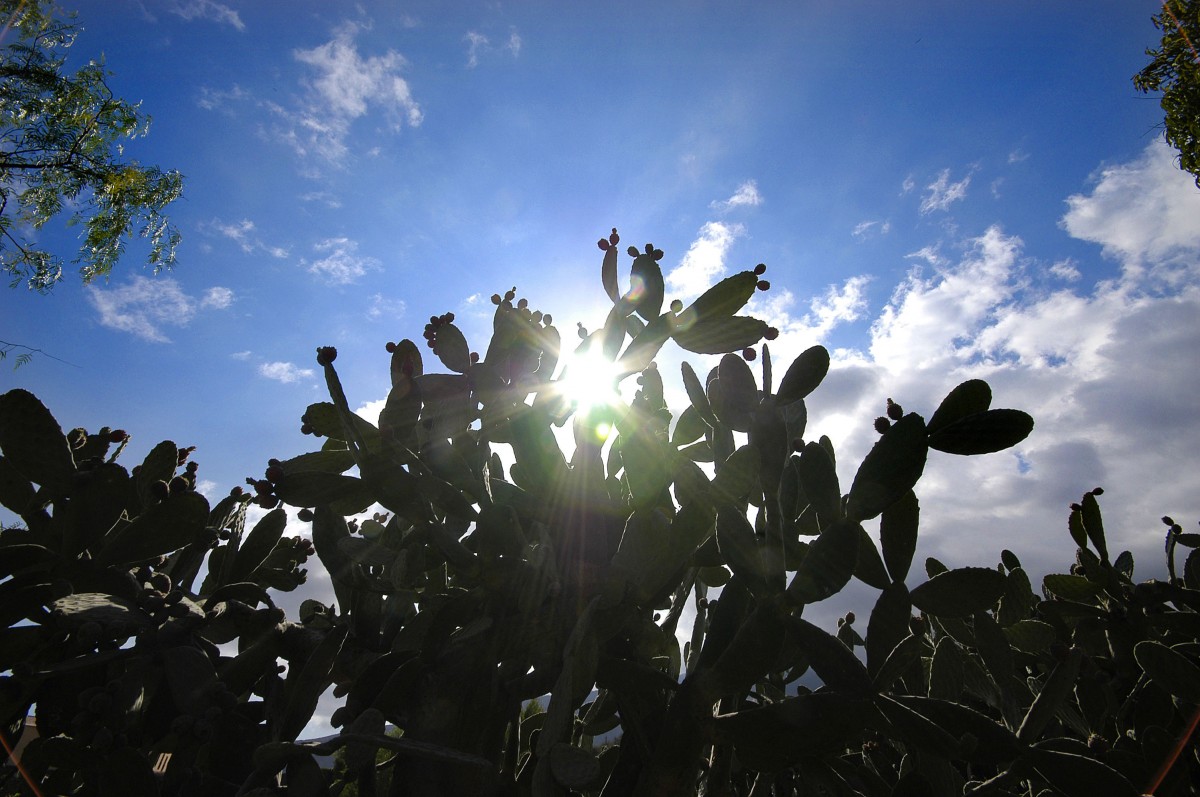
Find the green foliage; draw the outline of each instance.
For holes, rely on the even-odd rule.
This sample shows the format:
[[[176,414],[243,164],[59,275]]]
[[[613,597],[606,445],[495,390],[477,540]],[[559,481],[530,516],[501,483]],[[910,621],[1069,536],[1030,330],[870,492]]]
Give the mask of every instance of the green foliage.
[[[629,294],[619,292],[616,230],[603,244],[602,281],[614,306],[601,330],[581,333],[580,349],[600,353],[620,379],[631,362],[644,362],[633,397],[577,412],[555,375],[562,342],[550,319],[510,292],[497,296],[493,336],[478,358],[449,313],[427,324],[428,362],[410,340],[390,345],[392,388],[377,426],[353,414],[329,347],[317,350],[332,401],[308,407],[301,429],[322,439],[319,450],[269,465],[249,495],[232,495],[209,509],[173,442],[155,447],[135,472],[124,472],[107,447],[124,433],[66,433],[34,396],[18,390],[0,396],[0,500],[27,524],[0,534],[0,610],[9,622],[0,639],[0,696],[7,725],[35,706],[44,737],[28,748],[24,764],[42,791],[79,794],[117,782],[144,784],[147,793],[362,795],[936,794],[1183,794],[1197,773],[1193,757],[1174,759],[1174,741],[1195,718],[1200,658],[1200,540],[1168,519],[1167,560],[1187,549],[1182,578],[1136,584],[1128,552],[1110,559],[1096,490],[1072,508],[1067,530],[1078,547],[1070,572],[1048,575],[1038,596],[1015,553],[1004,551],[995,569],[925,562],[928,581],[908,587],[920,526],[919,478],[943,456],[995,451],[1019,442],[1033,425],[1024,412],[991,409],[991,389],[976,380],[956,387],[926,421],[889,400],[877,441],[843,496],[829,439],[807,441],[804,402],[829,369],[827,351],[803,352],[772,393],[768,346],[756,349],[762,379],[745,363],[742,334],[708,338],[724,357],[704,378],[682,368],[690,409],[671,414],[653,357],[668,341],[693,344],[689,330],[738,318],[762,270],[726,280],[693,304],[662,311],[654,247],[636,253]],[[310,547],[286,537],[283,501],[312,523],[313,548],[333,583],[335,605],[306,600],[295,623],[275,610],[268,590],[295,588]],[[801,617],[806,606],[830,599],[856,578],[879,595],[864,623],[848,612],[833,633]],[[332,719],[340,734],[324,741],[296,741],[329,687],[341,704]],[[570,423],[576,446],[564,453],[553,431]],[[173,754],[161,781],[148,768],[162,751]],[[270,511],[245,533],[248,503]],[[879,516],[879,545],[862,523]],[[684,613],[696,620],[680,646]]]
[[[0,53],[0,268],[10,275],[13,288],[24,281],[30,289],[47,292],[62,278],[62,259],[38,247],[29,234],[71,207],[69,224],[83,224],[82,241],[76,260],[84,283],[108,274],[122,253],[126,240],[135,233],[151,242],[147,261],[157,270],[173,265],[180,236],[162,211],[182,193],[180,173],[123,159],[122,140],[146,135],[150,121],[137,105],[115,97],[106,82],[110,74],[100,62],[91,61],[72,75],[64,74],[65,53],[75,42],[76,28],[49,0],[0,0],[0,12],[10,38]]]
[[[1152,17],[1155,27],[1163,31],[1159,49],[1149,49],[1145,52],[1153,60],[1133,78],[1136,88],[1143,92],[1162,92],[1161,105],[1165,114],[1165,138],[1179,153],[1181,167],[1196,176],[1196,183],[1200,187],[1200,56],[1197,49],[1200,45],[1200,0],[1164,0],[1161,13]]]

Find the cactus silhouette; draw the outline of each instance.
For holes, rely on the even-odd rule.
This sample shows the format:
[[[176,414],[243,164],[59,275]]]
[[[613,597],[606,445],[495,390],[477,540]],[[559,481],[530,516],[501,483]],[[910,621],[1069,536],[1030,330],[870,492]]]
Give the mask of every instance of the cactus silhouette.
[[[601,329],[582,333],[576,351],[607,361],[630,397],[579,409],[563,389],[563,341],[552,320],[510,290],[496,294],[491,340],[473,349],[449,312],[429,318],[422,348],[410,340],[389,343],[391,389],[376,425],[352,413],[331,346],[317,349],[331,399],[306,408],[300,430],[320,440],[319,450],[278,461],[213,507],[194,490],[196,468],[176,444],[164,441],[129,473],[116,462],[128,434],[65,432],[36,397],[18,389],[0,396],[0,499],[24,524],[0,533],[1,695],[8,741],[33,706],[40,734],[2,785],[6,793],[291,794],[387,793],[392,795],[961,794],[1089,794],[1186,793],[1198,764],[1184,751],[1199,699],[1200,539],[1166,518],[1169,582],[1134,583],[1131,555],[1110,556],[1095,490],[1072,508],[1067,529],[1078,551],[1069,573],[1047,575],[1037,595],[1016,554],[1006,550],[995,568],[924,563],[927,580],[909,589],[921,514],[917,488],[931,451],[959,457],[997,452],[1023,441],[1034,421],[1018,409],[994,409],[988,384],[975,379],[956,386],[926,420],[890,398],[875,425],[880,437],[843,493],[829,438],[808,436],[805,400],[827,376],[830,354],[813,346],[774,379],[768,342],[779,333],[742,311],[756,291],[769,289],[762,265],[724,279],[690,304],[666,300],[658,248],[634,249],[623,293],[615,229],[600,241],[602,287],[613,304]],[[838,594],[853,578],[879,592],[869,616],[845,615],[831,632],[802,618],[804,607]],[[673,414],[655,358],[666,345],[721,357],[703,377],[685,362],[679,375],[689,405]],[[270,593],[299,587],[313,553],[332,581],[334,604],[307,599],[291,621],[276,608]],[[297,740],[329,687],[339,702],[329,740]],[[286,535],[286,505],[312,524],[312,541]],[[270,511],[247,532],[246,509],[252,502]],[[564,452],[554,431],[569,425],[575,448]],[[1174,575],[1178,550],[1188,550],[1181,578]],[[879,518],[878,545],[862,523]]]

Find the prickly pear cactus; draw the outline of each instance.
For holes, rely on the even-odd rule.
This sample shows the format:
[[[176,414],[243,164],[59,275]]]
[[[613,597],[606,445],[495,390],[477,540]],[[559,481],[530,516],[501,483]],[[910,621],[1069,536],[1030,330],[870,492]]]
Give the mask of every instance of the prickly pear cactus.
[[[106,793],[120,786],[149,794],[631,795],[1184,794],[1199,773],[1186,744],[1200,704],[1200,539],[1166,518],[1169,581],[1135,584],[1130,554],[1110,558],[1095,489],[1072,508],[1068,528],[1077,550],[1070,572],[1045,576],[1037,593],[1015,553],[1003,550],[998,567],[948,566],[929,558],[923,583],[912,571],[920,524],[919,479],[941,457],[991,454],[1022,442],[1034,424],[1021,410],[993,408],[989,385],[973,379],[954,388],[927,419],[889,399],[874,426],[880,437],[847,486],[839,482],[831,440],[809,432],[805,401],[830,370],[830,354],[819,345],[800,354],[777,379],[768,344],[777,332],[742,311],[755,292],[769,289],[763,265],[726,278],[687,306],[666,296],[656,247],[635,248],[623,282],[616,229],[602,240],[601,283],[613,306],[600,330],[580,330],[575,355],[608,366],[613,386],[633,380],[623,397],[580,411],[564,391],[563,340],[552,319],[509,290],[496,296],[491,340],[474,349],[450,313],[430,317],[421,347],[409,339],[389,344],[391,389],[376,425],[352,413],[331,346],[317,350],[331,399],[306,408],[300,431],[321,441],[318,450],[267,465],[264,475],[211,508],[193,489],[195,470],[173,443],[163,443],[129,474],[114,462],[124,433],[63,433],[45,407],[21,390],[0,396],[0,499],[26,526],[0,533],[0,608],[9,619],[0,641],[0,703],[10,724],[35,707],[44,738],[24,756],[31,783],[53,793]],[[269,591],[295,589],[313,552],[331,577],[335,603],[305,600],[295,623],[275,609]],[[828,631],[804,619],[804,608],[839,594],[853,578],[879,593],[867,617],[847,613]],[[673,412],[654,358],[667,345],[715,358],[707,373],[685,363],[679,375],[689,405]],[[297,740],[328,688],[340,702],[330,740]],[[311,527],[311,541],[287,535],[286,506]],[[251,501],[268,512],[248,533],[244,514]],[[555,431],[569,424],[575,447],[564,452]],[[878,545],[862,524],[878,518]]]
[[[213,508],[195,489],[198,464],[188,461],[192,450],[164,440],[129,472],[117,460],[130,437],[124,430],[64,431],[48,409],[28,391],[14,390],[0,396],[0,502],[22,522],[0,532],[0,672],[0,710],[6,744],[14,742],[30,712],[36,718],[38,737],[23,750],[21,776],[7,779],[4,794],[219,794],[254,774],[253,751],[278,733],[263,718],[285,717],[295,678],[281,679],[276,670],[280,658],[296,668],[308,661],[315,644],[302,628],[286,623],[267,590],[290,590],[301,584],[312,543],[284,536],[284,510],[276,510],[245,531],[246,509],[252,497],[237,488]],[[289,727],[302,728],[309,715],[294,707]]]
[[[843,494],[828,438],[806,439],[806,399],[829,371],[829,354],[819,346],[802,353],[774,385],[767,324],[739,313],[756,291],[769,289],[762,265],[723,280],[688,306],[664,298],[659,249],[630,249],[628,289],[621,289],[617,231],[602,241],[601,282],[613,305],[601,330],[580,331],[577,351],[611,364],[614,383],[637,376],[633,398],[575,413],[560,385],[561,338],[551,319],[509,290],[497,295],[492,340],[474,351],[450,314],[432,317],[424,330],[425,351],[409,339],[390,344],[392,388],[376,428],[352,413],[328,347],[318,351],[332,401],[308,407],[301,430],[324,439],[321,451],[278,464],[270,494],[311,511],[315,549],[333,577],[337,603],[314,613],[313,628],[345,634],[330,680],[347,699],[333,720],[345,729],[374,709],[412,740],[489,762],[473,768],[414,754],[393,758],[392,794],[605,794],[749,793],[750,789],[859,788],[868,776],[890,790],[923,754],[951,788],[964,735],[930,753],[919,730],[964,717],[990,731],[992,720],[940,693],[914,708],[906,687],[932,649],[934,608],[952,605],[957,624],[968,628],[1004,596],[1006,575],[986,568],[951,569],[910,592],[906,585],[918,531],[917,485],[931,450],[958,455],[985,454],[1017,444],[1033,429],[1029,415],[992,407],[988,385],[975,380],[957,387],[927,421],[889,400],[878,441]],[[834,596],[855,576],[881,592],[862,638],[848,616],[835,637],[799,618],[804,606]],[[680,377],[691,404],[676,416],[667,407],[655,355],[671,342],[692,353],[723,355],[703,379],[686,363]],[[895,765],[875,774],[860,752],[875,737],[894,740]],[[552,429],[570,423],[576,444],[569,457],[560,449]],[[338,777],[368,789],[376,773],[347,767]],[[345,518],[377,504],[386,512],[358,525]],[[549,694],[545,712],[522,717],[523,704]],[[861,525],[880,516],[882,551]],[[816,693],[798,684],[810,670],[826,685]],[[1015,733],[997,724],[992,735],[1019,749]],[[928,700],[952,707],[930,720]],[[679,627],[687,609],[696,617],[690,634]],[[595,436],[600,423],[616,434]]]

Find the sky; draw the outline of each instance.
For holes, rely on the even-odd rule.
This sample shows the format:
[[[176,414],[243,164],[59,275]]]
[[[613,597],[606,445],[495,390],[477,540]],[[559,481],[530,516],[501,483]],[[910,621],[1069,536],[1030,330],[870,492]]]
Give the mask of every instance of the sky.
[[[800,351],[820,342],[833,352],[832,372],[809,401],[809,436],[833,439],[844,491],[877,435],[871,427],[889,397],[928,418],[947,391],[968,378],[987,379],[997,406],[1025,409],[1037,422],[1029,438],[1010,451],[971,459],[933,453],[917,490],[924,511],[917,563],[932,555],[952,566],[995,565],[1003,547],[1016,551],[1034,578],[1069,567],[1068,505],[1099,485],[1111,551],[1132,550],[1140,579],[1163,575],[1163,514],[1193,530],[1200,517],[1200,355],[1200,191],[1162,141],[1160,106],[1130,82],[1157,41],[1153,0],[1100,0],[1091,3],[815,2],[776,3],[316,2],[73,0],[81,29],[72,58],[105,57],[114,91],[154,117],[149,135],[126,146],[131,157],[185,174],[184,198],[169,210],[184,237],[175,269],[154,277],[136,240],[109,279],[86,287],[69,278],[46,297],[21,289],[0,291],[0,338],[47,351],[19,369],[0,361],[0,391],[19,386],[37,393],[66,428],[112,426],[132,432],[127,468],[163,438],[195,447],[202,489],[215,500],[267,464],[313,446],[298,430],[305,406],[326,398],[313,350],[331,344],[352,405],[372,418],[389,389],[386,341],[418,339],[428,317],[452,311],[475,349],[486,350],[494,294],[514,287],[570,337],[577,322],[596,329],[610,306],[599,281],[598,239],[617,226],[623,243],[662,248],[668,298],[689,299],[725,275],[766,263],[771,287],[749,309],[782,331],[770,347],[779,374]],[[853,586],[811,615],[868,614],[874,591]],[[661,362],[674,408],[683,409],[679,351],[668,345]],[[41,239],[71,257],[75,231],[46,228]],[[315,560],[303,595],[333,600]],[[712,363],[687,355],[702,374]]]

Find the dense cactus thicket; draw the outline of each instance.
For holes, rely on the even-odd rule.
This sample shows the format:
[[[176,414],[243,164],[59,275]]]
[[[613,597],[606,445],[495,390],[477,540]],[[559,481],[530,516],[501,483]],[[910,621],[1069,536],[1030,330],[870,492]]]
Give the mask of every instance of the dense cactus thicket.
[[[956,386],[926,419],[888,399],[876,442],[844,489],[829,439],[808,432],[805,399],[827,375],[829,354],[814,346],[775,376],[767,344],[776,331],[741,312],[756,290],[767,290],[763,266],[731,276],[686,306],[665,303],[658,249],[633,250],[628,287],[621,290],[616,231],[603,240],[602,283],[613,305],[601,330],[580,332],[579,356],[612,365],[612,383],[637,378],[632,397],[577,409],[561,388],[559,332],[512,290],[497,296],[492,340],[475,354],[450,313],[432,317],[424,333],[430,358],[411,340],[389,343],[392,388],[376,426],[353,414],[329,347],[317,350],[332,400],[309,406],[301,421],[320,449],[288,460],[270,460],[263,478],[212,506],[196,492],[186,449],[164,441],[130,472],[118,463],[124,432],[66,432],[34,395],[16,389],[0,397],[0,499],[24,524],[0,533],[0,708],[8,742],[32,711],[40,733],[2,783],[2,793],[216,795],[806,795],[1187,794],[1198,765],[1188,741],[1200,698],[1200,559],[1192,552],[1176,576],[1177,548],[1195,549],[1200,539],[1167,520],[1169,581],[1135,582],[1128,552],[1110,558],[1095,489],[1070,510],[1069,533],[1077,549],[1069,572],[1047,576],[1036,591],[1015,553],[1003,551],[996,567],[951,567],[929,558],[924,581],[911,572],[921,513],[917,485],[929,457],[983,455],[1018,444],[1034,426],[1023,411],[992,408],[989,386],[975,379]],[[681,367],[689,407],[674,415],[654,359],[664,345],[722,357],[706,375]],[[854,577],[879,593],[869,617],[845,616],[829,631],[803,619],[805,607],[837,595]],[[275,607],[271,592],[299,587],[313,552],[332,579],[335,604],[307,600],[291,620]],[[331,684],[340,734],[324,741],[297,741]],[[311,523],[312,541],[286,536],[282,503]],[[270,510],[247,532],[248,503]],[[574,448],[564,454],[555,427],[573,432]],[[861,525],[878,517],[878,536]]]

